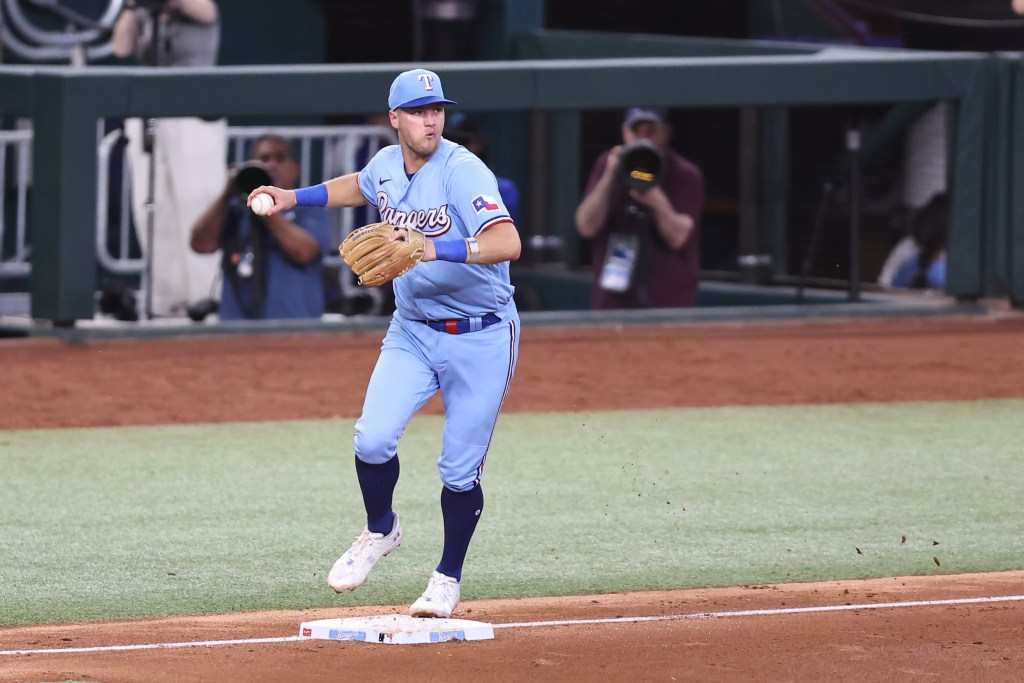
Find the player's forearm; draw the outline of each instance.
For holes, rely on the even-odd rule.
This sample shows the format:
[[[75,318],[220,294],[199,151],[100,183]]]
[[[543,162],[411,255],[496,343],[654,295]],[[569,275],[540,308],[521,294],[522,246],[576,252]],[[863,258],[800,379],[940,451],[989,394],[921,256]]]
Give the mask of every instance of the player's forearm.
[[[364,206],[365,202],[358,185],[358,173],[351,173],[311,186],[288,190],[281,190],[277,188],[258,188],[250,195],[250,199],[264,190],[271,194],[275,201],[275,207],[269,212],[273,214],[297,206],[309,206],[330,208],[353,207]]]
[[[521,254],[521,242],[518,231],[512,222],[499,224],[472,238],[460,241],[448,240],[441,242],[427,240],[424,246],[423,262],[444,260],[460,263],[486,265],[518,260]]]
[[[366,202],[359,188],[358,181],[358,173],[352,173],[334,178],[324,183],[327,189],[327,202],[326,206],[330,208],[363,206]]]
[[[477,236],[477,241],[479,249],[475,262],[481,264],[492,264],[518,260],[521,255],[521,241],[518,231],[513,223],[502,223],[485,231]]]

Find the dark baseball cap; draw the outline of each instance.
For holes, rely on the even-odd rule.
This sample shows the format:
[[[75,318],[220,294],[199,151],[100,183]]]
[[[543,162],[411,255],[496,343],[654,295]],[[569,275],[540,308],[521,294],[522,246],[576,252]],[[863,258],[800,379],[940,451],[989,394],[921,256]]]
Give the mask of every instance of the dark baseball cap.
[[[641,122],[646,122],[659,123],[663,124],[668,122],[668,110],[664,108],[642,107],[634,107],[625,111],[624,122],[626,126],[632,129],[635,125]]]

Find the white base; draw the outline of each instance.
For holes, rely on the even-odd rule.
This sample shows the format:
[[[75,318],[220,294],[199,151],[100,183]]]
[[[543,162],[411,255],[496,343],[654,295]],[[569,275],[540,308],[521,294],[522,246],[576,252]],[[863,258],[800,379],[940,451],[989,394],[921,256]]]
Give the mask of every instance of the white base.
[[[488,623],[458,619],[417,618],[397,614],[391,615],[320,620],[301,623],[299,633],[301,638],[368,642],[391,644],[412,644],[445,642],[451,640],[488,640],[494,638],[493,626]]]

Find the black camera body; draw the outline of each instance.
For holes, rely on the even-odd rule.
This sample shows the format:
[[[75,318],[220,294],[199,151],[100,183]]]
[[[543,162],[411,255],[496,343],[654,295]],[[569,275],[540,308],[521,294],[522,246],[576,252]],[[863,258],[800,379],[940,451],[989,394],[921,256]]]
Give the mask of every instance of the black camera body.
[[[619,175],[623,182],[630,188],[641,192],[645,192],[656,186],[659,181],[663,163],[662,153],[658,147],[648,140],[641,139],[625,146],[620,153],[619,162]]]
[[[236,191],[241,195],[247,197],[252,191],[261,186],[273,184],[273,179],[268,167],[260,161],[250,161],[240,165],[235,171],[233,183]]]

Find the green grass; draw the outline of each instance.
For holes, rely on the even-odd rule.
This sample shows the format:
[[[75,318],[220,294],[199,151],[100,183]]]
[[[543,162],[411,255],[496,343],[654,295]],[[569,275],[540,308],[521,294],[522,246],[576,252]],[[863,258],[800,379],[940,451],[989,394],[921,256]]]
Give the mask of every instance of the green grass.
[[[1024,470],[1019,431],[1024,401],[1006,401],[691,409],[560,414],[503,415],[485,471],[486,510],[467,559],[464,599],[1020,569],[1024,564],[1020,549],[1020,501],[1024,499]],[[395,497],[407,539],[358,592],[337,597],[325,585],[325,571],[363,526],[362,507],[352,467],[350,420],[0,432],[0,606],[0,624],[37,623],[260,609],[406,603],[416,598],[440,555],[440,483],[434,466],[440,443],[440,418],[424,417],[412,421],[402,443],[402,477]]]

